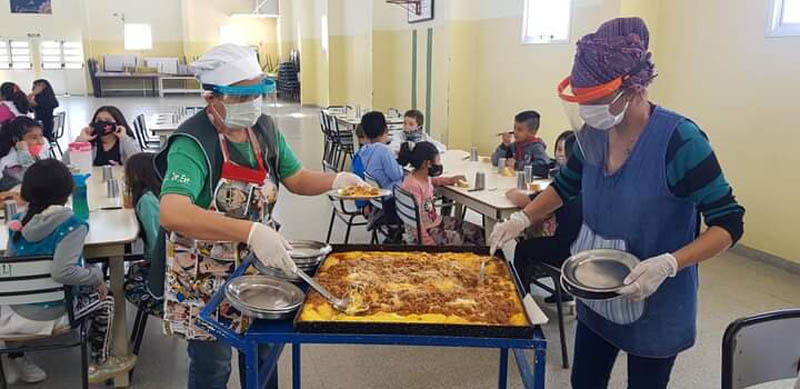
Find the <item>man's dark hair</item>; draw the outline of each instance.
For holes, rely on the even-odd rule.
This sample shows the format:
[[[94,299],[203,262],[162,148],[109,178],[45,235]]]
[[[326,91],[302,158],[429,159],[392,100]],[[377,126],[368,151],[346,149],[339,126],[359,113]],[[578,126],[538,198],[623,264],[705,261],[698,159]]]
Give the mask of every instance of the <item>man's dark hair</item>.
[[[527,126],[529,130],[534,132],[538,131],[540,123],[540,116],[538,112],[531,110],[529,111],[525,111],[518,113],[515,117],[515,122],[523,124]]]
[[[422,112],[416,109],[412,109],[405,112],[404,117],[414,118],[418,126],[420,126],[424,125],[424,116]]]
[[[367,112],[362,118],[361,123],[366,137],[371,140],[378,138],[384,134],[387,130],[387,126],[385,117],[383,113],[378,111]]]

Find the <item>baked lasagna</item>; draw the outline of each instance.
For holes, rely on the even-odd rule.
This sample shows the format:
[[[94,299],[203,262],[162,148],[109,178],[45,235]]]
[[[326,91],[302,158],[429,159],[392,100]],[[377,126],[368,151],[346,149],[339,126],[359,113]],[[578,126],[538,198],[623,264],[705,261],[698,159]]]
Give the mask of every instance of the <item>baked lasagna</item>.
[[[310,291],[298,319],[299,322],[362,322],[385,323],[452,324],[500,326],[530,326],[506,263],[488,256],[468,253],[381,252],[355,251],[330,254],[314,277],[318,282],[336,296],[348,297],[350,302],[347,312],[336,311],[318,292]],[[481,262],[486,262],[483,282],[478,282]]]

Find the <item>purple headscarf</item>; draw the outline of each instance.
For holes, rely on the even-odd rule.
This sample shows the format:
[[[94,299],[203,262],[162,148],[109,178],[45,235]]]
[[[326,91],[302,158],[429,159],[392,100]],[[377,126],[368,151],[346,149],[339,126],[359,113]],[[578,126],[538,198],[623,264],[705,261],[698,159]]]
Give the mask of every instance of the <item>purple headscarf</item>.
[[[577,43],[577,50],[571,75],[571,86],[581,88],[593,87],[607,83],[621,76],[625,76],[621,88],[625,90],[632,88],[642,90],[650,84],[655,76],[649,48],[649,34],[646,24],[641,18],[635,17],[613,19],[601,25],[596,32],[585,35]]]

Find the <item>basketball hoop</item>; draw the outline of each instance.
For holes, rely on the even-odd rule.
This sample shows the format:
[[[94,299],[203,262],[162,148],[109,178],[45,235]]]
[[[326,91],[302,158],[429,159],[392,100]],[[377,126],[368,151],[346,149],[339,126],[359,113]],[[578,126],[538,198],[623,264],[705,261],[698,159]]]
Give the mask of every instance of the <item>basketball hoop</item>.
[[[398,5],[406,9],[409,13],[413,13],[417,15],[421,15],[422,11],[421,0],[386,0],[386,3],[391,4]]]

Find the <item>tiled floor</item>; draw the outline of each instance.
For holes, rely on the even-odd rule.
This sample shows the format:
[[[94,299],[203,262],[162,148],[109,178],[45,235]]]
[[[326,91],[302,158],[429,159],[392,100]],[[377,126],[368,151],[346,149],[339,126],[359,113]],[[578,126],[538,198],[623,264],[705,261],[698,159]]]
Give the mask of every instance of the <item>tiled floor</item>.
[[[498,352],[494,350],[462,349],[437,349],[406,347],[364,347],[304,346],[302,384],[307,388],[496,388]],[[797,307],[800,299],[800,276],[793,274],[728,253],[701,265],[700,302],[697,345],[679,356],[672,377],[671,388],[717,388],[720,381],[720,349],[722,334],[727,324],[738,317],[779,308]],[[187,366],[184,342],[163,336],[156,321],[151,319],[133,383],[134,388],[185,388]],[[330,207],[325,197],[305,198],[283,192],[280,197],[276,215],[284,226],[282,231],[290,238],[324,239],[330,215]],[[201,103],[197,96],[160,99],[150,98],[62,98],[62,106],[69,111],[69,131],[74,137],[88,121],[95,107],[105,104],[119,105],[130,121],[138,113],[177,108],[182,105]],[[280,128],[307,168],[319,169],[322,142],[318,121],[318,111],[293,105],[285,105],[276,109]],[[39,353],[32,356],[46,369],[51,378],[39,385],[17,386],[33,388],[78,388],[78,352],[53,354]],[[549,340],[546,381],[549,388],[569,388],[569,371],[561,369],[560,348],[556,323],[552,322],[543,327]],[[280,363],[280,387],[290,387],[290,350],[286,349]],[[623,356],[613,371],[611,388],[624,388],[626,370]],[[521,387],[516,368],[513,362],[509,374],[509,387]],[[354,230],[351,242],[368,242],[368,236],[362,227]],[[574,317],[567,320],[568,340],[574,337]],[[342,241],[344,234],[344,227],[337,225],[333,241]],[[238,377],[234,373],[228,387],[239,388]],[[129,318],[132,323],[133,310],[129,308]]]

